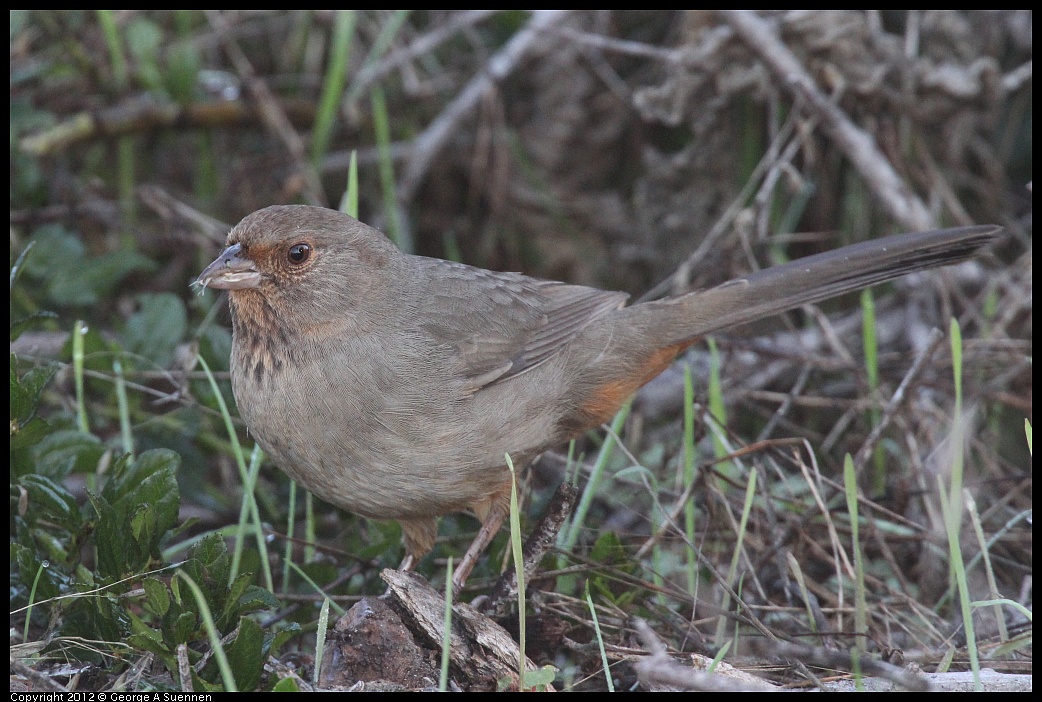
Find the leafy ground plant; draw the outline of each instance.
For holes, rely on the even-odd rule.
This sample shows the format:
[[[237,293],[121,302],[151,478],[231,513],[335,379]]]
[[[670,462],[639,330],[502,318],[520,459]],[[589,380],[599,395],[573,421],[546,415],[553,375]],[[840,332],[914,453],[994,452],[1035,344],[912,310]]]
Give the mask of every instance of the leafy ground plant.
[[[654,689],[635,647],[650,647],[635,622],[642,619],[659,638],[655,656],[748,667],[778,685],[815,685],[837,668],[913,659],[922,670],[1031,670],[1031,457],[1021,428],[1032,407],[1031,13],[1024,11],[599,11],[15,10],[10,13],[11,99],[10,618],[14,685],[36,690],[305,689],[323,681],[318,616],[385,591],[379,572],[402,561],[399,529],[340,512],[297,488],[260,453],[237,415],[227,376],[231,333],[220,297],[188,288],[239,218],[271,203],[339,204],[347,189],[360,217],[418,253],[644,295],[710,287],[749,271],[899,230],[991,222],[1006,228],[999,245],[972,263],[874,289],[870,301],[840,300],[698,345],[634,399],[628,415],[519,471],[520,532],[527,533],[562,478],[577,486],[582,500],[549,554],[499,621],[514,630],[524,606],[526,653],[536,664],[556,667],[555,689]],[[447,557],[463,554],[476,526],[462,515],[444,520],[433,554],[417,566],[440,589]],[[486,594],[509,560],[503,533],[453,602]],[[954,319],[962,333],[958,356],[945,341]],[[445,688],[465,685],[448,669]],[[950,575],[957,549],[965,572]]]

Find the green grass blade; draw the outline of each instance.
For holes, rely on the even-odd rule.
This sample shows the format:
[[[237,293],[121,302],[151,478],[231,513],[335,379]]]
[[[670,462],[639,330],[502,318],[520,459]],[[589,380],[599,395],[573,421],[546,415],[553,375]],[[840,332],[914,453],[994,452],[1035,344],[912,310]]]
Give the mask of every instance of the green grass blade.
[[[563,551],[567,552],[572,550],[577,542],[587,515],[592,505],[604,473],[614,448],[614,437],[618,435],[628,416],[631,406],[631,401],[627,401],[614,418],[609,432],[605,439],[575,511],[575,513],[566,530],[563,530],[559,541],[559,545]]]
[[[952,518],[956,521],[950,526],[957,531],[961,529],[964,468],[963,422],[962,405],[962,350],[961,329],[957,320],[953,317],[950,323],[950,338],[955,399],[953,430],[951,438],[952,448],[951,482],[949,490],[949,500]]]
[[[959,524],[959,518],[952,514],[953,507],[946,492],[942,476],[938,474],[937,479],[939,495],[944,521],[946,525],[951,567],[955,578],[966,641],[966,646],[974,682],[975,691],[981,690],[980,669],[966,570],[963,561],[958,529],[952,528]]]
[[[241,445],[231,419],[230,413],[216,380],[203,355],[198,355],[198,361],[207,378],[218,405],[232,447],[232,451],[243,487],[243,499],[247,501],[254,527],[265,583],[269,591],[274,591],[273,582],[263,529],[254,493],[252,489],[253,483],[246,465]],[[229,584],[238,576],[237,563],[233,558],[234,567],[230,569]],[[262,455],[259,448],[255,446],[253,456],[258,465]]]
[[[357,152],[352,149],[349,162],[347,187],[340,203],[340,210],[345,213],[353,217],[358,218],[358,181]]]
[[[320,170],[322,160],[328,150],[346,82],[347,66],[356,20],[355,10],[337,10],[329,56],[329,62],[324,76],[323,87],[312,136],[311,153],[312,162],[316,171]]]
[[[412,253],[414,248],[403,229],[399,218],[391,148],[390,122],[383,90],[379,85],[374,85],[371,90],[371,97],[374,129],[377,143],[380,180],[387,222],[386,233],[398,247],[407,253]]]
[[[736,537],[736,545],[732,555],[726,579],[727,590],[724,595],[721,607],[721,612],[726,612],[730,606],[730,589],[735,581],[740,557],[743,550],[744,539],[756,492],[757,472],[751,469],[749,475],[744,503],[739,525],[738,533]],[[718,646],[724,645],[728,618],[722,614],[718,619],[715,637]]]
[[[290,566],[317,594],[323,596],[324,600],[328,602],[330,607],[336,611],[341,616],[347,612],[343,607],[336,602],[327,597],[321,585],[314,581],[307,573],[294,563]]]
[[[84,346],[84,337],[88,330],[86,323],[79,320],[74,323],[73,338],[73,355],[74,381],[76,397],[78,430],[86,434],[90,432],[85,405],[84,372],[85,351]]]
[[[855,648],[860,651],[867,651],[868,636],[867,597],[865,582],[865,565],[863,561],[859,534],[858,497],[857,480],[852,458],[848,452],[844,459],[844,485],[851,532],[851,545],[854,561],[855,581]]]
[[[604,643],[603,635],[601,630],[593,601],[590,592],[588,579],[585,584],[585,597],[590,613],[593,626],[597,640],[598,648],[606,680],[606,684],[609,692],[615,692],[613,681]]]
[[[879,385],[879,371],[877,321],[873,295],[871,289],[864,289],[861,296],[863,339],[863,350],[866,374],[870,390],[870,395],[875,399]],[[886,486],[886,470],[885,455],[882,443],[877,443],[873,452],[873,467],[870,494],[874,496],[883,494]],[[881,413],[878,407],[874,406],[869,410],[869,426],[875,428],[881,420]]]
[[[696,451],[694,435],[695,418],[694,413],[694,396],[692,372],[690,366],[685,366],[684,389],[683,445],[684,479],[685,490],[695,482],[695,465]],[[689,549],[686,554],[686,568],[688,593],[697,600],[697,557],[693,549]],[[684,507],[685,513],[685,533],[688,544],[696,543],[696,517],[694,500],[689,499]]]
[[[120,358],[113,358],[113,369],[115,380],[115,386],[123,450],[125,454],[133,455],[135,451],[133,435],[131,429],[128,401],[126,390],[126,383]]]
[[[283,594],[288,594],[290,587],[290,578],[291,572],[290,565],[293,559],[293,551],[296,521],[296,508],[297,486],[296,481],[290,480],[289,491],[289,503],[287,511],[287,521],[285,550],[283,560],[283,566],[281,588]]]
[[[323,601],[318,618],[316,636],[316,642],[315,663],[312,676],[312,682],[317,686],[319,682],[324,653],[324,649],[328,625],[330,605],[330,600],[327,596]]]
[[[453,559],[449,555],[446,567],[445,600],[441,658],[439,676],[439,691],[444,692],[448,691],[448,679],[451,645],[451,639],[453,604]]]
[[[527,688],[525,684],[526,662],[526,604],[525,579],[517,489],[517,477],[511,457],[505,454],[506,464],[511,474],[510,517],[510,531],[512,554],[516,574],[518,593],[519,647],[519,690],[523,691]]]
[[[230,692],[237,692],[238,688],[227,657],[222,645],[220,635],[213,620],[213,616],[205,597],[200,588],[192,578],[183,571],[178,570],[177,575],[182,578],[191,591],[195,600],[210,642],[222,679],[225,691]]]

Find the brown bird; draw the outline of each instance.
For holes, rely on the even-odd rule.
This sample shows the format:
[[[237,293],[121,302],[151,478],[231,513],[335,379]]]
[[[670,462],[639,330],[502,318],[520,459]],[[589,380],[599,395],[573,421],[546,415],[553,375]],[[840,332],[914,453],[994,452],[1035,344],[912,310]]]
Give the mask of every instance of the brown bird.
[[[240,414],[259,444],[287,474],[322,499],[368,518],[399,520],[404,536],[407,569],[434,546],[438,516],[461,511],[473,512],[483,525],[453,578],[460,587],[507,515],[511,480],[504,458],[508,453],[516,466],[608,420],[637,389],[663,371],[681,352],[704,335],[924,269],[964,261],[995,238],[999,227],[979,226],[901,235],[853,245],[751,274],[707,290],[626,307],[627,295],[401,253],[382,233],[338,211],[306,206],[273,206],[246,216],[227,236],[227,248],[195,281],[205,287],[228,290],[233,328],[231,379]]]

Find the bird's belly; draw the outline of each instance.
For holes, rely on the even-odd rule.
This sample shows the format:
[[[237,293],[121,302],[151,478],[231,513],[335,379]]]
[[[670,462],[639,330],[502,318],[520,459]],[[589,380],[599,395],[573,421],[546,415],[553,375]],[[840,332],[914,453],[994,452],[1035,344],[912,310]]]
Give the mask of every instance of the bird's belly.
[[[416,519],[478,508],[509,487],[508,453],[518,467],[561,438],[561,411],[568,386],[555,364],[546,363],[530,373],[473,392],[445,354],[437,354],[421,344],[404,343],[401,338],[383,339],[356,337],[337,340],[335,347],[316,343],[287,363],[262,376],[235,370],[252,367],[243,361],[232,365],[232,384],[241,416],[263,449],[287,474],[321,499],[366,517],[382,519]],[[524,381],[537,384],[543,392],[532,393],[517,385]],[[329,363],[330,358],[351,359],[351,363]]]
[[[465,511],[502,491],[509,478],[501,445],[488,425],[500,424],[489,416],[476,423],[464,406],[428,406],[421,410],[392,407],[362,391],[352,392],[303,382],[300,377],[285,384],[275,383],[243,392],[243,384],[253,380],[232,376],[239,412],[261,447],[284,472],[322,500],[367,517],[379,519],[415,519]]]

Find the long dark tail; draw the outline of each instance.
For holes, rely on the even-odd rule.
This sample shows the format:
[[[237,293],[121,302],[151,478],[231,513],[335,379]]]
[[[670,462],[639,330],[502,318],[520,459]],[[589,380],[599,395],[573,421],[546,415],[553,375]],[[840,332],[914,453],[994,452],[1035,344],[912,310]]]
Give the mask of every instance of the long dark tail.
[[[884,282],[917,271],[957,263],[972,257],[983,247],[995,240],[1001,228],[994,226],[975,226],[897,235],[864,242],[797,260],[730,281],[714,288],[648,304],[677,307],[677,314],[666,315],[673,330],[660,329],[663,338],[681,342],[741,324]],[[631,308],[635,313],[642,305]]]

